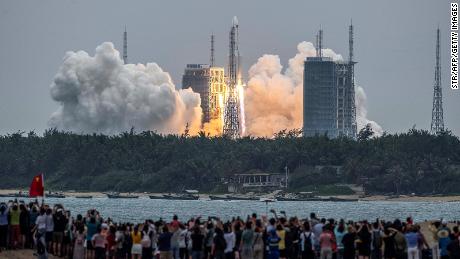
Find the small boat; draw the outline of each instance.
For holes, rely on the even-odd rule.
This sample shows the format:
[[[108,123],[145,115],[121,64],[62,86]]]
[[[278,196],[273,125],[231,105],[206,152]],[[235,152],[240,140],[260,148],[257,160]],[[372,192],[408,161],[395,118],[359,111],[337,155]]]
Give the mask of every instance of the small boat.
[[[57,192],[53,193],[49,192],[51,193],[45,194],[46,199],[47,198],[65,198],[65,195],[63,193]]]
[[[269,198],[263,197],[258,201],[269,203],[270,202],[276,202],[277,200],[273,198]]]
[[[358,199],[344,198],[332,197],[328,198],[330,199],[325,199],[324,201],[340,202],[356,202],[360,200]]]
[[[212,200],[216,200],[227,201],[232,200],[227,196],[219,196],[209,195],[209,198]]]
[[[80,199],[91,199],[94,197],[90,195],[78,195],[76,196],[75,197],[75,198]]]
[[[127,195],[122,195],[119,193],[106,193],[106,194],[108,198],[119,199],[136,199],[140,197],[136,195],[126,194]]]
[[[198,200],[199,198],[199,196],[197,196],[189,194],[179,194],[177,195],[163,195],[163,198],[169,200]]]
[[[149,195],[149,198],[152,199],[164,199],[166,198],[162,195],[159,196],[155,195]]]
[[[258,198],[245,196],[228,196],[226,197],[230,200],[236,200],[234,201],[243,200],[250,200],[248,201],[254,200],[258,200]]]

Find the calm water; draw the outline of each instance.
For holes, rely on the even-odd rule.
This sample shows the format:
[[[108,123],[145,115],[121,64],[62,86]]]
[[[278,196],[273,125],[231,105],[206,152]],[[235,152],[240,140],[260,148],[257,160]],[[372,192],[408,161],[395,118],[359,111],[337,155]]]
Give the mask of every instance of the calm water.
[[[85,214],[88,209],[95,208],[105,217],[111,217],[117,221],[125,221],[140,222],[146,219],[170,219],[174,213],[182,219],[186,219],[200,215],[204,217],[215,216],[225,219],[229,219],[234,216],[246,217],[254,212],[260,215],[266,214],[267,210],[274,209],[278,212],[284,210],[290,216],[307,217],[310,212],[315,212],[321,217],[327,217],[351,219],[355,220],[366,219],[372,220],[376,218],[391,220],[395,218],[404,218],[411,216],[418,221],[443,218],[449,220],[460,220],[460,202],[417,202],[373,201],[345,202],[318,202],[304,201],[300,202],[282,201],[267,204],[257,201],[200,201],[153,200],[148,198],[130,199],[111,199],[105,198],[79,199],[70,197],[61,199],[46,198],[46,203],[52,204],[59,203],[70,209],[73,215],[80,214]],[[0,197],[0,201],[7,201],[12,198]],[[27,198],[23,200],[28,202]]]

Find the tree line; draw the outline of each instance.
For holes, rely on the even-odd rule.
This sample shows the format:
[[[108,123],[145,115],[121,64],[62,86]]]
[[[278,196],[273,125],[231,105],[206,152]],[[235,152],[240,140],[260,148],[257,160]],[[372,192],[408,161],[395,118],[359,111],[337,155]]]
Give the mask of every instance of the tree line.
[[[368,193],[421,194],[445,194],[460,193],[460,139],[448,131],[435,135],[423,130],[412,129],[405,133],[391,134],[375,137],[370,126],[360,131],[358,140],[343,137],[331,139],[326,136],[301,137],[301,130],[282,131],[269,138],[258,138],[249,136],[234,140],[224,137],[210,137],[203,133],[190,137],[187,132],[181,135],[164,135],[149,131],[137,133],[133,130],[116,135],[88,134],[78,134],[51,129],[47,130],[40,136],[33,132],[18,132],[0,136],[0,188],[27,188],[33,176],[41,172],[45,174],[45,188],[57,190],[177,192],[186,189],[195,189],[205,192],[213,192],[224,189],[219,179],[238,173],[257,171],[273,173],[284,173],[285,167],[290,168],[291,190],[300,190],[305,186],[314,186],[349,183],[363,185]],[[315,171],[315,166],[341,166],[340,175],[332,170]]]

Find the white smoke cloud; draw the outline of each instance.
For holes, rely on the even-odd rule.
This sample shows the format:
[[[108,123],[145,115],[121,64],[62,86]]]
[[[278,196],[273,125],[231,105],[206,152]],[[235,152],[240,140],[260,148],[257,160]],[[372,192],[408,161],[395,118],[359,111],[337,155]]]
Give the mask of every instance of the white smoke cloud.
[[[56,74],[50,90],[52,98],[61,105],[52,115],[49,122],[49,126],[80,133],[99,133],[114,134],[129,130],[133,127],[137,130],[154,130],[160,133],[182,133],[188,122],[191,132],[199,131],[201,118],[200,96],[190,89],[176,90],[168,73],[163,71],[156,63],[138,64],[123,64],[118,51],[114,47],[112,43],[106,42],[96,48],[95,56],[91,56],[83,51],[66,53],[63,63]]]
[[[376,122],[367,118],[367,97],[365,93],[363,88],[360,86],[356,86],[355,89],[355,93],[356,113],[357,125],[358,131],[363,128],[369,123],[374,132],[374,136],[382,136],[383,132],[384,132],[382,127]]]
[[[303,77],[304,60],[308,57],[312,57],[316,56],[316,49],[312,43],[304,41],[298,44],[297,48],[298,52],[294,57],[289,60],[287,69],[283,72],[283,68],[278,55],[265,55],[259,58],[257,62],[249,69],[249,79],[245,93],[246,127],[248,135],[270,137],[274,134],[284,129],[297,129],[302,128],[302,119]],[[370,122],[376,134],[381,134],[382,128],[375,122],[367,119],[366,98],[364,91],[361,87],[357,87],[356,92],[356,103],[358,130]],[[329,49],[323,49],[323,56],[329,57],[336,61],[343,60],[342,56]]]

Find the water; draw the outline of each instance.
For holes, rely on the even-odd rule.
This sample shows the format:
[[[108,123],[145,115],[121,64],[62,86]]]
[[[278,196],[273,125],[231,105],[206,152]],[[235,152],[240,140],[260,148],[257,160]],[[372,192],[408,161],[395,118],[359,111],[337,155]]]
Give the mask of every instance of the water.
[[[274,209],[278,212],[284,210],[288,216],[308,217],[311,211],[322,217],[343,218],[353,220],[360,220],[364,219],[373,220],[377,218],[388,220],[392,220],[396,218],[404,219],[410,215],[417,221],[437,219],[460,220],[460,202],[411,202],[377,201],[341,202],[293,201],[280,201],[267,204],[259,201],[214,201],[192,200],[185,201],[171,200],[156,200],[142,197],[138,199],[112,199],[104,198],[80,199],[70,197],[66,198],[47,198],[45,203],[52,204],[60,203],[74,215],[81,214],[85,215],[87,210],[95,208],[100,212],[103,217],[110,217],[119,222],[141,222],[147,219],[162,219],[170,220],[175,213],[183,220],[193,217],[201,216],[205,218],[209,216],[216,216],[222,219],[230,219],[235,216],[246,217],[254,212],[260,215],[265,215],[270,209]],[[0,201],[7,201],[13,198],[0,197]],[[25,202],[30,201],[26,197]]]

